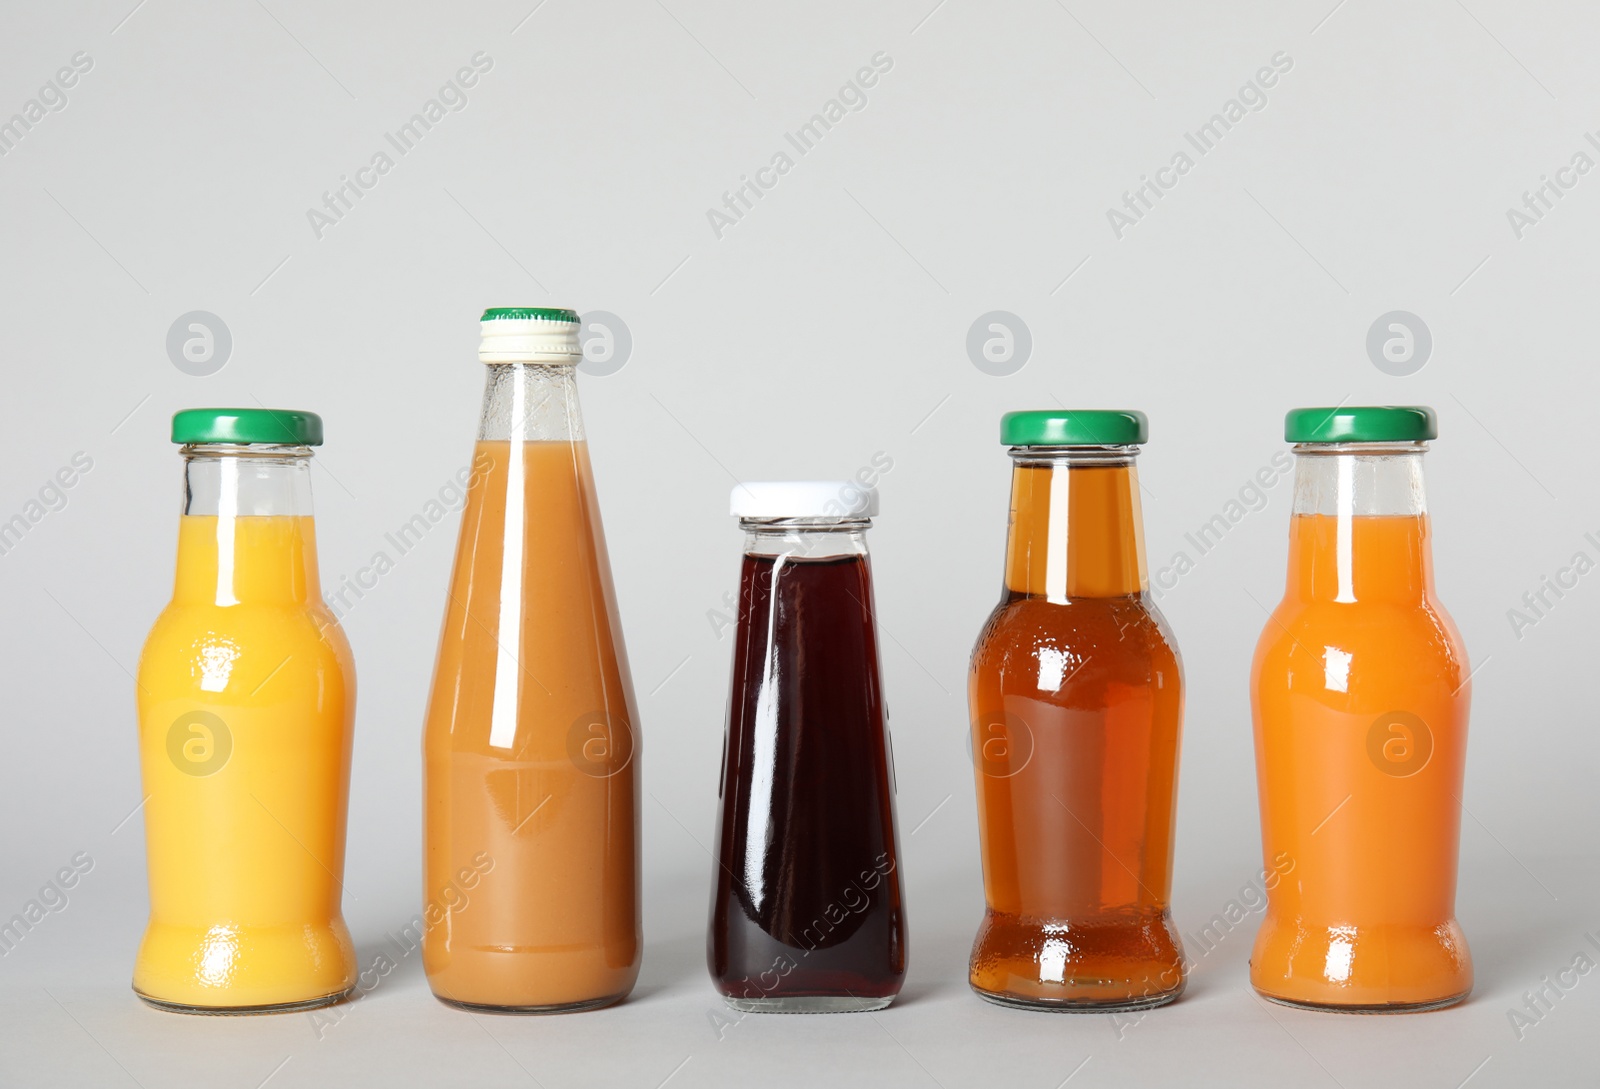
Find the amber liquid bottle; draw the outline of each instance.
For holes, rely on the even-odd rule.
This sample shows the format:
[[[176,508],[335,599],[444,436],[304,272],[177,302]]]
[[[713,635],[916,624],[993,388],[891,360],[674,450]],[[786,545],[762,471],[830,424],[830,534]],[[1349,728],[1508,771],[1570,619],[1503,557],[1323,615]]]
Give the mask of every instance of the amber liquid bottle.
[[[1001,426],[1014,463],[1004,594],[978,638],[971,661],[969,696],[987,910],[971,953],[969,980],[977,994],[999,1004],[1065,1011],[1115,1011],[1155,1007],[1174,1000],[1185,987],[1184,956],[1169,911],[1183,673],[1170,632],[1147,591],[1135,458],[1148,428],[1139,412],[1011,412]]]

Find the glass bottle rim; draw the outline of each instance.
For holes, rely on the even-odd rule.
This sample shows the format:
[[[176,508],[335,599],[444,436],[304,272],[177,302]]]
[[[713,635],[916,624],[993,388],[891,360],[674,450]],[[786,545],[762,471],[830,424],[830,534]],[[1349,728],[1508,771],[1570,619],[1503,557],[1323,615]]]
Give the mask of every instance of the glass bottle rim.
[[[179,453],[184,459],[230,457],[274,459],[286,459],[309,458],[314,455],[314,448],[306,444],[235,443],[191,443],[180,446]]]
[[[1062,463],[1106,466],[1129,465],[1138,457],[1142,448],[1138,443],[1109,445],[1013,446],[1008,449],[1008,454],[1016,465],[1053,465]]]
[[[1378,441],[1344,442],[1312,442],[1295,444],[1290,448],[1295,455],[1312,457],[1321,456],[1396,456],[1419,455],[1429,451],[1429,440],[1384,440]]]
[[[858,531],[868,529],[872,524],[872,517],[863,514],[843,516],[773,517],[739,517],[740,528],[748,532],[781,534],[795,531],[822,532],[854,530]]]

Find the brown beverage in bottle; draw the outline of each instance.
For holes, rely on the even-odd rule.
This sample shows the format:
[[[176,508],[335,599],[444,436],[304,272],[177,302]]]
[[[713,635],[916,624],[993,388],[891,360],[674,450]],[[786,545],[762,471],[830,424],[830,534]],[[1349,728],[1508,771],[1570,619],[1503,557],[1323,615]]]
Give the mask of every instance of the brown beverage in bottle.
[[[640,964],[637,741],[633,700],[587,450],[579,422],[572,363],[492,362],[491,334],[512,342],[525,325],[544,335],[557,320],[485,317],[485,355],[492,367],[447,606],[425,736],[425,863],[424,962],[432,989],[442,999],[467,1007],[535,1011],[591,1008],[614,1002],[632,990]],[[524,348],[494,343],[502,355],[517,356]]]
[[[1001,429],[1015,460],[1004,596],[981,633],[973,654],[969,686],[987,911],[972,951],[969,982],[981,996],[1005,1004],[1054,1009],[1137,1009],[1171,1002],[1184,988],[1183,954],[1169,912],[1176,773],[1182,703],[1181,668],[1167,627],[1146,591],[1135,455],[1146,425],[1137,413],[1010,413]]]
[[[822,1013],[871,1011],[888,1006],[901,989],[906,968],[906,921],[896,831],[892,768],[865,533],[876,508],[876,493],[847,481],[825,482],[750,482],[735,487],[731,506],[746,534],[722,781],[718,848],[707,949],[712,979],[730,1007],[746,1012]]]

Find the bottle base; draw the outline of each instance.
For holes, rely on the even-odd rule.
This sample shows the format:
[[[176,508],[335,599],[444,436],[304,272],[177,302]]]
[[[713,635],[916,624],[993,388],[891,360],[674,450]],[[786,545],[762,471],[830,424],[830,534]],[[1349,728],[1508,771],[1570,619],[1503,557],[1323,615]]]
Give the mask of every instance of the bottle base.
[[[1346,1004],[1320,1003],[1277,996],[1256,989],[1260,997],[1276,1004],[1291,1008],[1315,1012],[1351,1014],[1392,1014],[1421,1013],[1443,1009],[1459,1004],[1469,996],[1471,989],[1452,996],[1415,1002],[1382,1003],[1374,1004]]]
[[[877,997],[839,996],[824,995],[742,998],[723,995],[723,1000],[731,1008],[742,1013],[787,1014],[813,1014],[871,1012],[886,1008],[893,1002],[895,996]]]
[[[510,1005],[472,1002],[454,999],[435,994],[435,998],[444,1005],[471,1013],[483,1013],[513,1015],[538,1015],[576,1013],[601,1009],[616,1004],[626,997],[626,993],[565,1003],[537,1005]]]
[[[1258,995],[1277,1004],[1314,1011],[1365,1014],[1425,1012],[1450,1007],[1464,1001],[1473,990],[1474,974],[1466,940],[1453,916],[1431,925],[1418,922],[1354,925],[1297,916],[1283,923],[1268,907],[1250,957],[1250,983]],[[1331,965],[1344,965],[1336,975],[1329,970]]]
[[[1160,905],[1135,905],[1082,916],[1046,916],[987,911],[975,940],[969,964],[968,984],[981,999],[1012,1008],[1050,1012],[1115,1013],[1135,1012],[1167,1005],[1182,995],[1186,985],[1183,950],[1167,909]]]
[[[134,992],[140,1000],[153,1008],[166,1012],[206,1016],[237,1016],[301,1012],[332,1005],[344,1000],[353,992],[354,988],[348,988],[326,995],[310,999],[290,1002],[241,1006],[209,1006],[159,999],[139,991],[135,987]]]
[[[1062,1013],[1107,1013],[1111,1014],[1149,1010],[1167,1005],[1175,1001],[1181,992],[1181,988],[1160,994],[1139,996],[1125,999],[1056,999],[1025,997],[1009,994],[991,992],[972,986],[973,993],[984,1000],[1007,1008],[1039,1012]]]

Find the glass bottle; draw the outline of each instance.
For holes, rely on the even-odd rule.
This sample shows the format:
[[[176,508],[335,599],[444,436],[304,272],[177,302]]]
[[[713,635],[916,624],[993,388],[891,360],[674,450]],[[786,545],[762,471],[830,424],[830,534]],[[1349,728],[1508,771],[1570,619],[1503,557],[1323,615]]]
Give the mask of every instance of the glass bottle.
[[[730,507],[746,534],[722,776],[720,785],[719,838],[708,938],[708,964],[715,984],[729,1006],[745,1012],[813,1013],[875,1010],[888,1006],[901,989],[906,966],[906,929],[895,820],[893,766],[880,679],[871,574],[864,534],[877,510],[877,491],[847,481],[744,483],[734,488]]]
[[[576,365],[581,360],[576,313],[558,308],[495,308],[483,313],[480,359],[487,367],[487,383],[439,649],[424,738],[425,848],[422,927],[424,966],[435,996],[461,1008],[552,1013],[595,1008],[619,1001],[635,986],[641,959],[637,717],[576,387]]]
[[[1013,459],[1011,513],[1002,598],[980,633],[970,661],[969,696],[987,911],[972,948],[968,980],[980,997],[1005,1005],[1070,1012],[1132,1010],[1168,1004],[1185,988],[1185,963],[1169,907],[1183,678],[1172,634],[1148,592],[1136,458],[1148,432],[1141,412],[1085,411],[1010,412],[1002,419],[1001,436]]]
[[[309,469],[312,447],[322,442],[322,420],[312,413],[256,409],[192,409],[174,415],[171,440],[182,445],[184,489],[173,597],[156,621],[143,648],[137,673],[140,752],[151,910],[135,966],[133,989],[149,1004],[178,1012],[243,1013],[309,1008],[341,999],[356,983],[356,957],[341,911],[354,701],[354,667],[342,630],[320,597]]]
[[[1454,912],[1469,695],[1468,657],[1456,628],[1435,595],[1421,457],[1438,432],[1434,412],[1422,406],[1295,409],[1286,419],[1286,439],[1297,445],[1287,589],[1257,643],[1251,679],[1264,856],[1268,868],[1288,876],[1272,885],[1251,958],[1251,982],[1263,996],[1292,1005],[1365,1012],[1405,1011],[1443,1007],[1464,999],[1472,985],[1471,957]]]

